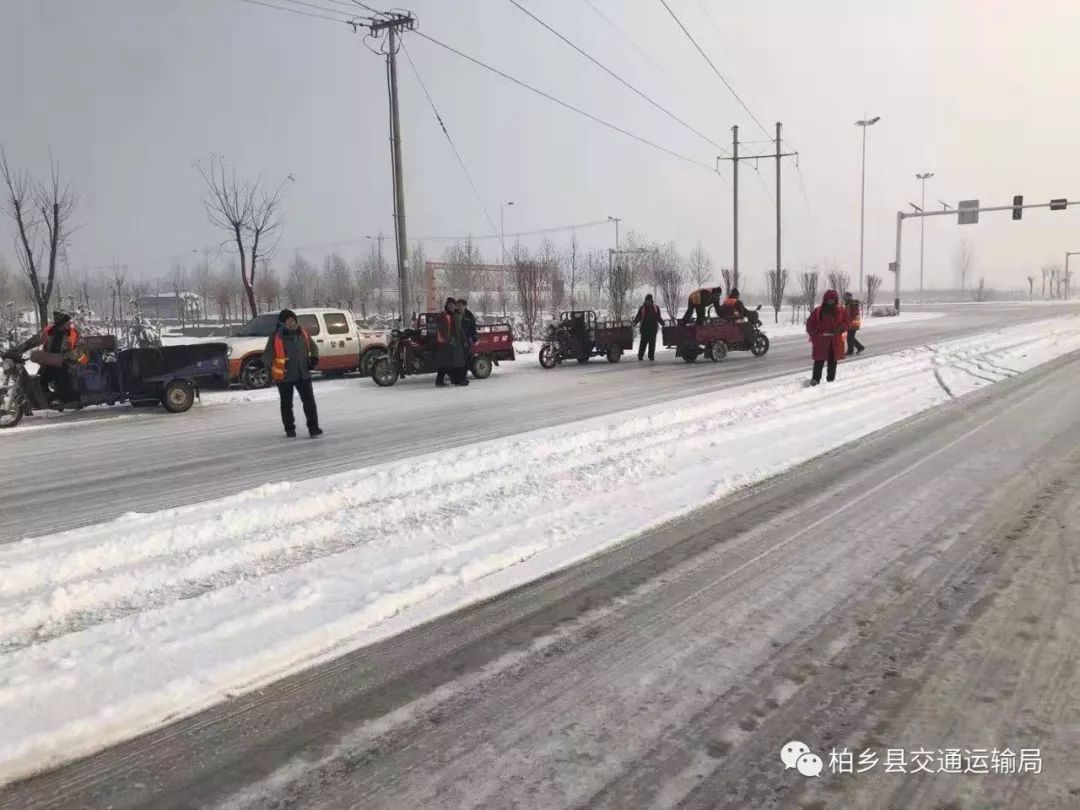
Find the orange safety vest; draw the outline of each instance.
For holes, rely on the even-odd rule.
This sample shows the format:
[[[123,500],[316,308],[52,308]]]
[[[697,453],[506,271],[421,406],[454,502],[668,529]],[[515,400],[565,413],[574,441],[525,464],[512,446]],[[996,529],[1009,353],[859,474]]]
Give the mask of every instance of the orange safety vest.
[[[436,322],[436,343],[442,345],[449,343],[449,334],[453,327],[453,315],[444,311],[439,317]],[[446,325],[446,334],[439,328],[444,322]]]
[[[695,306],[702,304],[702,293],[709,299],[710,304],[712,301],[712,291],[705,288],[694,291],[689,298],[689,302]]]
[[[849,320],[849,329],[857,329],[861,328],[861,307],[860,302],[856,300],[852,300],[846,304]]]
[[[66,337],[68,345],[68,351],[75,352],[77,347],[78,339],[78,333],[75,327],[69,323],[66,332]],[[42,345],[47,348],[48,341],[55,331],[55,325],[49,325],[44,329],[42,337]],[[80,353],[76,358],[76,362],[83,365],[87,364],[89,360],[88,356],[84,353]]]
[[[274,353],[274,357],[271,367],[271,377],[273,381],[280,382],[284,380],[286,364],[287,360],[281,330],[276,330],[273,341]],[[304,341],[305,346],[310,357],[310,338],[306,330],[300,327],[299,331]]]
[[[739,299],[729,296],[723,301],[723,306],[727,306],[734,307],[739,303]]]

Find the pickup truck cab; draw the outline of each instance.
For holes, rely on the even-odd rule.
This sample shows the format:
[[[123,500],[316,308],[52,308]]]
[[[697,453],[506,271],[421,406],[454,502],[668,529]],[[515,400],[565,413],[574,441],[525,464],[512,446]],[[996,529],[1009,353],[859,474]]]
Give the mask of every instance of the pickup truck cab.
[[[385,352],[387,345],[385,334],[361,331],[356,324],[353,314],[347,310],[334,308],[307,308],[295,310],[299,324],[317,344],[320,357],[318,369],[324,376],[338,376],[357,370],[366,375],[370,373],[370,364],[378,352]],[[262,356],[268,339],[277,327],[277,312],[258,315],[231,337],[223,341],[228,347],[229,373],[232,381],[240,383],[245,389],[265,388],[270,384],[269,371],[263,364]]]

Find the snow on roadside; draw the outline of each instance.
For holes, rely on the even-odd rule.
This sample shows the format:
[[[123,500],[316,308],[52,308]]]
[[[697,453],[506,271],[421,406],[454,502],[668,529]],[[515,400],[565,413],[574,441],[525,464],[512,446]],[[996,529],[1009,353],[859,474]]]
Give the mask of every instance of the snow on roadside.
[[[319,479],[267,485],[229,498],[151,514],[131,514],[106,523],[0,547],[0,728],[0,782],[92,751],[319,660],[341,654],[580,560],[632,535],[920,411],[1080,348],[1080,317],[1065,317],[914,349],[841,367],[839,382],[807,390],[801,374],[493,441],[449,454],[431,454]]]

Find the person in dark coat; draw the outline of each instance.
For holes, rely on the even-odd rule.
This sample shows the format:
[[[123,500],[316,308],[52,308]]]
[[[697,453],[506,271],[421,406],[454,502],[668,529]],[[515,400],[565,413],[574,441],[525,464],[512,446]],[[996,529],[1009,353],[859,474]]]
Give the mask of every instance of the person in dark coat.
[[[461,379],[461,371],[465,365],[465,350],[460,315],[456,312],[457,304],[455,298],[448,298],[436,323],[436,348],[435,359],[437,370],[435,385],[439,387],[446,387],[445,377],[449,376],[452,385],[469,385],[468,379]]]
[[[264,366],[269,368],[272,381],[277,384],[280,398],[280,412],[286,436],[293,439],[296,435],[296,428],[294,412],[294,391],[300,395],[310,438],[316,438],[324,434],[319,425],[317,410],[312,387],[311,371],[318,366],[319,356],[317,345],[306,331],[299,326],[296,315],[292,310],[284,309],[279,314],[276,330],[268,340],[263,356]]]
[[[836,290],[829,290],[824,293],[821,305],[813,310],[806,322],[806,330],[812,345],[813,370],[810,385],[816,385],[820,383],[823,368],[828,365],[826,381],[835,381],[837,362],[845,357],[845,338],[848,327],[847,309],[840,305],[840,297]]]
[[[466,379],[468,369],[471,368],[475,354],[474,350],[478,340],[478,327],[476,316],[467,308],[467,299],[458,299],[456,303],[461,316],[461,323],[466,353]]]
[[[640,330],[638,360],[642,362],[647,348],[650,361],[654,361],[657,335],[659,329],[664,323],[659,306],[655,305],[652,294],[647,294],[634,319],[634,325],[640,324]]]

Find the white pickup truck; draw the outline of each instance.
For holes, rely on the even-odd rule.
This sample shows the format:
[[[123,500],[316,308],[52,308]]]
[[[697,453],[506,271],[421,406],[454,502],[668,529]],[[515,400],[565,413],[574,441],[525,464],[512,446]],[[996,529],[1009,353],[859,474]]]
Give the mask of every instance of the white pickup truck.
[[[336,376],[359,370],[364,377],[370,374],[370,362],[377,354],[386,350],[387,342],[385,333],[360,331],[352,313],[344,309],[328,308],[307,308],[295,310],[299,324],[317,344],[320,359],[318,369],[324,376]],[[272,335],[277,325],[277,312],[260,315],[251,320],[233,336],[224,340],[228,347],[230,378],[247,389],[265,388],[270,384],[269,373],[262,360],[268,338]]]

